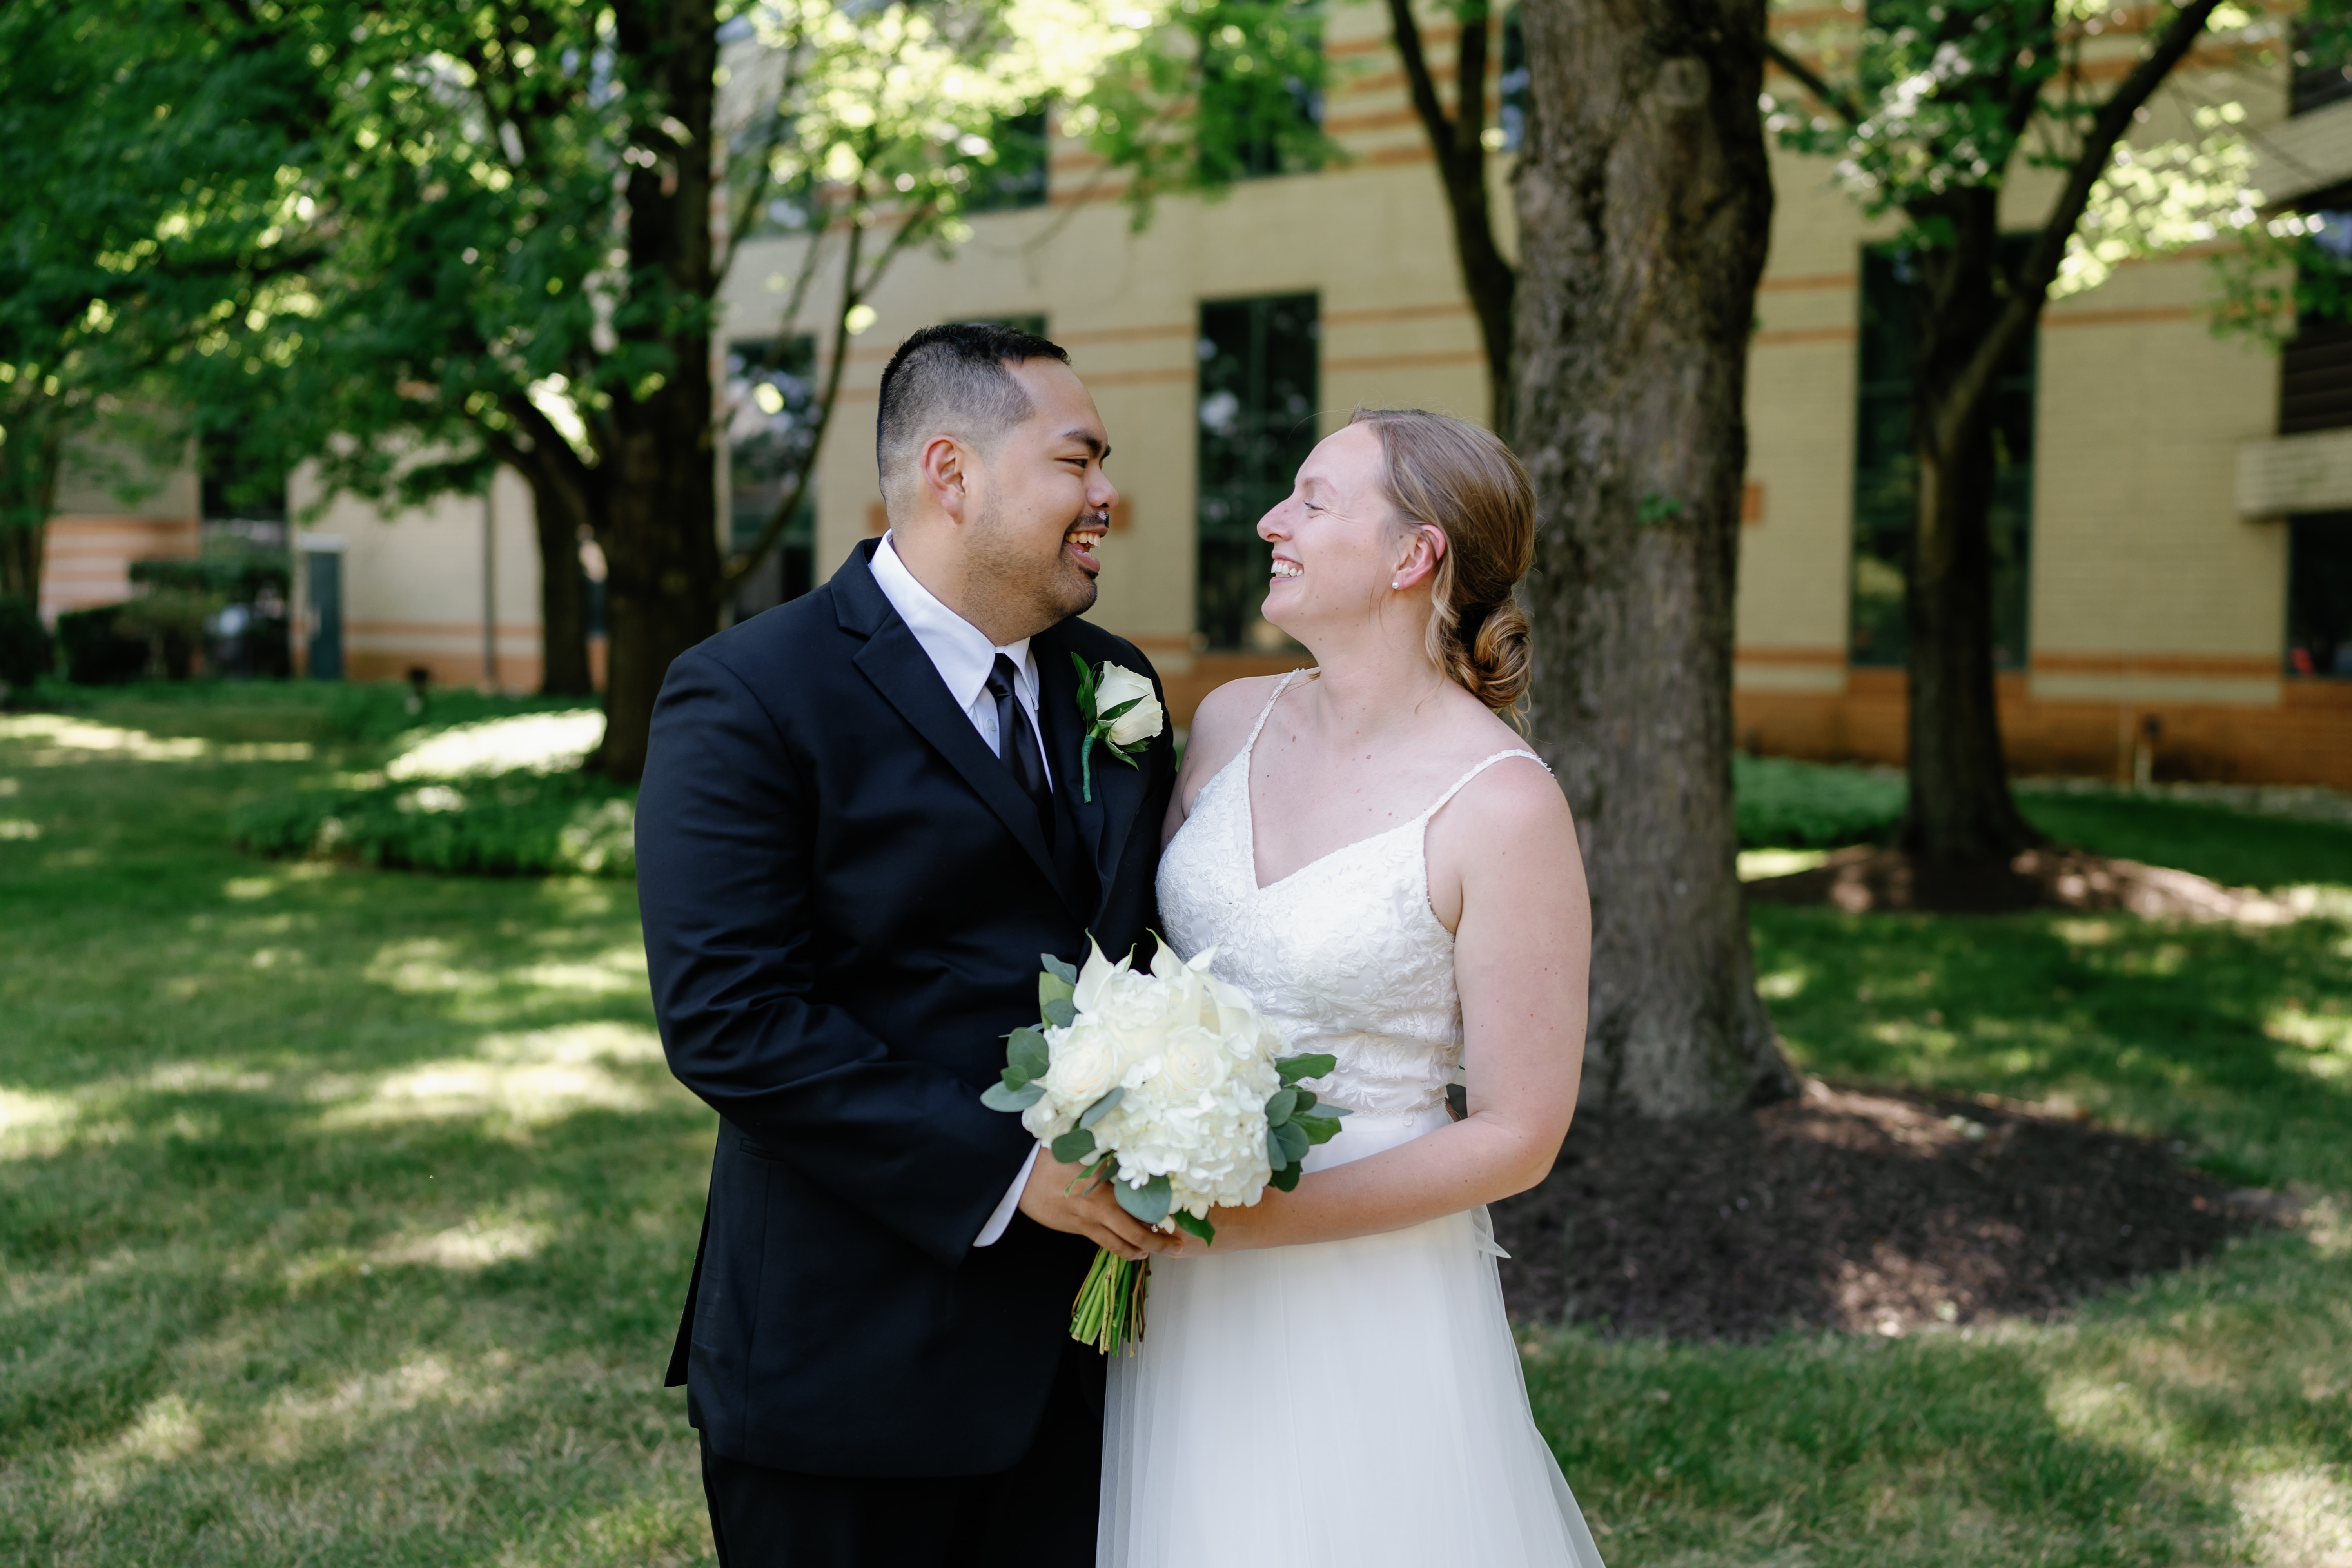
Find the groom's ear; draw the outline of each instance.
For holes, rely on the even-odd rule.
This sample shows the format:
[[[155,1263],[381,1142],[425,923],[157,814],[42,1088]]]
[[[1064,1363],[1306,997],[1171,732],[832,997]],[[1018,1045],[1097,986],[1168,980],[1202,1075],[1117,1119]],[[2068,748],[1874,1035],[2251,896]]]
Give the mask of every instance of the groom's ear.
[[[972,498],[971,481],[975,473],[974,454],[953,436],[940,434],[927,441],[919,454],[919,479],[923,489],[941,510],[959,522],[966,520]]]

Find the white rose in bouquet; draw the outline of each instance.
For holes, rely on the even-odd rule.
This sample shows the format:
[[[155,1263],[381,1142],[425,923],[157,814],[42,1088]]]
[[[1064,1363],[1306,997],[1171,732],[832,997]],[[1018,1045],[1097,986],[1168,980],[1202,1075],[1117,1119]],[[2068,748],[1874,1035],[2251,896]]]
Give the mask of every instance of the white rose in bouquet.
[[[1282,1057],[1282,1040],[1246,993],[1208,973],[1214,949],[1181,962],[1162,945],[1146,974],[1123,959],[1113,964],[1092,942],[1082,971],[1047,955],[1039,984],[1043,1025],[1012,1033],[1003,1079],[982,1097],[994,1109],[1021,1111],[1024,1126],[1062,1161],[1083,1163],[1080,1181],[1110,1181],[1120,1205],[1149,1225],[1179,1226],[1213,1244],[1213,1208],[1255,1205],[1266,1185],[1295,1187],[1308,1147],[1335,1136],[1343,1110],[1322,1106],[1298,1081],[1332,1070],[1330,1056]],[[1076,1303],[1072,1334],[1106,1350],[1139,1338],[1147,1267],[1100,1253]]]

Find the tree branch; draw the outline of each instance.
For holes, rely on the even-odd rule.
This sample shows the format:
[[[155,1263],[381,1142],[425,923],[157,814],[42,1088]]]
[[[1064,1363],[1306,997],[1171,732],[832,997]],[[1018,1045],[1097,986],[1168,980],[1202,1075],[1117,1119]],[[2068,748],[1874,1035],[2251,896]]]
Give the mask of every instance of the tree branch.
[[[2030,69],[2013,87],[2004,121],[2006,132],[2012,142],[2021,139],[2041,103],[2045,77]],[[2045,43],[2054,47],[2055,0],[2043,0],[2036,8],[2029,30],[2038,63],[2044,54]]]
[[[1456,42],[1456,99],[1453,142],[1456,155],[1477,164],[1483,176],[1486,97],[1486,75],[1491,13],[1486,0],[1473,0],[1461,14]]]
[[[2036,323],[2071,239],[2098,181],[2105,175],[2116,146],[2130,128],[2136,114],[2193,47],[2221,0],[2189,0],[2154,47],[2099,110],[2069,171],[2065,184],[2027,257],[2012,279],[2010,300],[1953,384],[1951,396],[1938,415],[1937,444],[1948,447],[1973,407],[1992,384],[2001,363]]]
[[[1762,47],[1766,59],[1793,78],[1819,101],[1834,111],[1850,126],[1859,125],[1866,117],[1855,98],[1833,88],[1808,65],[1783,48],[1768,35]]]
[[[530,437],[534,452],[543,454],[542,463],[551,472],[582,493],[593,493],[594,472],[542,411],[530,402],[527,395],[511,394],[500,399],[501,410]]]
[[[861,300],[856,280],[865,229],[853,211],[843,265],[843,290],[834,325],[833,341],[824,389],[815,406],[811,436],[791,483],[756,540],[725,562],[718,586],[722,598],[730,593],[774,551],[803,500],[837,402],[839,386],[847,358],[849,314]]]
[[[1412,11],[1412,0],[1388,0],[1395,45],[1404,66],[1413,105],[1433,148],[1441,153],[1454,142],[1454,126],[1444,112],[1426,58],[1419,27]]]

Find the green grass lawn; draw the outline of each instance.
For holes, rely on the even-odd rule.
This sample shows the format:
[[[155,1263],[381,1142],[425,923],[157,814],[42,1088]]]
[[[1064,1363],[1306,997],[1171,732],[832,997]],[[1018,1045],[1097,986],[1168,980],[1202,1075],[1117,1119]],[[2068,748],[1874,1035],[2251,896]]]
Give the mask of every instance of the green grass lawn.
[[[710,1561],[681,1399],[657,1387],[704,1188],[711,1120],[661,1068],[626,880],[450,879],[241,857],[224,827],[236,804],[375,764],[384,733],[289,699],[266,705],[133,694],[58,727],[0,717],[0,1562],[42,1563],[698,1563]],[[2053,1100],[2169,1138],[2231,1179],[2307,1191],[2316,1221],[2085,1308],[2066,1322],[1883,1339],[1806,1335],[1747,1348],[1610,1342],[1571,1329],[1529,1337],[1530,1392],[1614,1568],[1648,1564],[2345,1564],[2352,1554],[2352,934],[2349,890],[2323,917],[2258,930],[2040,916],[1971,921],[1760,909],[1758,971],[1791,1050],[1814,1072]],[[2249,885],[2352,881],[2351,834],[2168,803],[2042,797],[2035,818],[2080,843]]]

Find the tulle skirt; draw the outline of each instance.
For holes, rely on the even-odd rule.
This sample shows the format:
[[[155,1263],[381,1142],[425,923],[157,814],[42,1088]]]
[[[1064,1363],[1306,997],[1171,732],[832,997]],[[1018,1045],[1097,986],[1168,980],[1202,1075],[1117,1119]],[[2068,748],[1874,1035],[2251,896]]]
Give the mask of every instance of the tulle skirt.
[[[1097,1568],[1601,1568],[1601,1557],[1529,1409],[1520,1360],[1505,1315],[1491,1232],[1483,1208],[1371,1237],[1154,1263],[1143,1345],[1110,1364]],[[1445,1123],[1442,1107],[1401,1116],[1351,1115],[1339,1138],[1309,1154],[1309,1171],[1377,1152]]]

